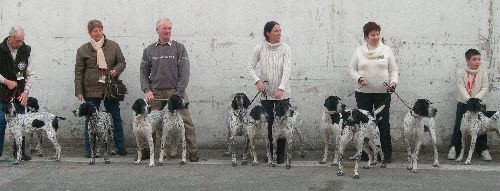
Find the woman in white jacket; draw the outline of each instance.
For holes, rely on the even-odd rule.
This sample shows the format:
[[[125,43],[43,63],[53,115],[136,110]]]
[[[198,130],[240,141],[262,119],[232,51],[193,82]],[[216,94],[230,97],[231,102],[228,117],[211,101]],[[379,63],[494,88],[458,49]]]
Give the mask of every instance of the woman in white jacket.
[[[385,157],[386,163],[391,163],[392,148],[390,132],[389,115],[391,96],[390,91],[394,91],[398,82],[398,70],[392,49],[384,44],[380,41],[380,33],[381,29],[379,25],[374,22],[369,22],[364,25],[363,30],[365,42],[355,50],[350,66],[350,74],[357,83],[358,87],[355,95],[358,108],[370,111],[383,105],[386,106],[379,115],[383,118],[377,124],[380,130],[381,147]],[[367,160],[367,156],[363,152],[362,159]]]

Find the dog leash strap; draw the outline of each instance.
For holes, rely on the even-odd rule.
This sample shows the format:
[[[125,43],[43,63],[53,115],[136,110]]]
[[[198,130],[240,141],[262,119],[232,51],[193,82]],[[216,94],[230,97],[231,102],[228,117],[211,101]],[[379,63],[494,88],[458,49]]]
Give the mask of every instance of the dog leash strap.
[[[256,98],[261,92],[259,91],[254,97],[250,103],[250,105],[253,103]]]
[[[349,95],[346,96],[346,98],[351,96],[356,92],[363,88],[364,87],[366,86],[364,85],[363,85],[357,89],[349,94]]]

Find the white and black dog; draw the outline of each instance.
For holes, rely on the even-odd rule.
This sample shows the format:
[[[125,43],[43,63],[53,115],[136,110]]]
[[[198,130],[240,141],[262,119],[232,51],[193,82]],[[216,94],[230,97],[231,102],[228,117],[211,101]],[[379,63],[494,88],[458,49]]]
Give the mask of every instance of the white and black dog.
[[[14,164],[19,164],[21,160],[21,152],[22,140],[23,136],[31,134],[35,130],[40,129],[46,132],[48,138],[54,146],[56,154],[55,153],[54,160],[56,161],[60,161],[61,153],[61,147],[57,140],[56,131],[59,126],[59,120],[65,120],[65,118],[57,116],[51,113],[47,112],[30,112],[23,114],[19,114],[15,107],[13,102],[11,102],[8,107],[9,109],[8,115],[6,116],[7,120],[7,124],[15,140],[16,144],[16,159]],[[32,110],[33,108],[28,109]]]
[[[466,165],[470,165],[471,160],[474,150],[476,142],[478,136],[483,135],[490,131],[495,131],[500,137],[499,127],[500,129],[500,112],[496,112],[490,117],[486,116],[483,112],[485,107],[482,103],[480,99],[476,98],[470,98],[467,102],[466,111],[462,118],[461,125],[460,129],[462,134],[462,146],[461,151],[459,157],[454,162],[460,162],[463,158],[464,153],[465,149],[465,142],[470,135],[470,148],[467,159],[464,163]]]
[[[341,176],[344,174],[343,169],[343,153],[349,141],[353,139],[356,146],[356,152],[354,156],[355,160],[354,174],[353,179],[359,179],[358,164],[362,151],[366,152],[369,158],[367,164],[362,168],[369,169],[372,163],[372,155],[375,162],[377,159],[377,154],[379,154],[381,159],[381,169],[386,167],[380,141],[380,133],[377,125],[376,124],[376,116],[385,108],[385,104],[374,111],[370,112],[365,110],[357,109],[353,109],[347,110],[343,113],[344,125],[342,132],[339,148],[338,150],[339,154],[338,170],[337,175]],[[375,152],[371,153],[370,147]]]
[[[177,141],[180,137],[182,146],[181,165],[186,164],[186,158],[187,150],[186,145],[185,126],[180,113],[182,109],[187,108],[188,106],[188,102],[185,102],[183,98],[177,94],[173,94],[169,99],[167,105],[167,111],[165,111],[163,120],[161,144],[159,160],[158,162],[160,166],[164,164],[163,160],[164,156],[166,143],[168,134],[172,141],[171,149],[177,153],[176,148],[177,150]]]
[[[324,104],[325,110],[323,113],[321,123],[321,132],[323,135],[323,140],[324,148],[323,159],[319,163],[324,165],[327,161],[328,154],[329,144],[331,137],[333,137],[335,142],[335,150],[338,150],[338,146],[339,146],[342,129],[343,121],[342,116],[342,112],[345,108],[345,105],[341,103],[341,99],[336,96],[330,96],[326,98]],[[338,165],[338,152],[334,152],[335,154],[334,159],[332,165]]]
[[[291,106],[288,100],[281,100],[275,105],[274,112],[275,116],[274,121],[272,125],[272,134],[273,142],[272,140],[273,148],[273,160],[271,166],[275,167],[277,163],[277,156],[276,152],[277,148],[277,141],[280,137],[286,140],[286,169],[292,168],[291,167],[293,136],[294,131],[296,132],[299,138],[301,148],[300,153],[300,157],[302,158],[304,157],[303,142],[300,131],[300,127],[303,123],[299,116],[298,112],[294,111]]]
[[[227,123],[227,132],[228,138],[227,136],[228,149],[224,155],[227,156],[231,153],[232,159],[232,165],[237,166],[236,152],[234,151],[236,144],[235,138],[238,136],[243,136],[246,142],[245,151],[243,154],[243,160],[242,165],[247,164],[247,158],[248,140],[246,132],[246,125],[248,122],[248,114],[247,110],[250,105],[250,101],[247,96],[243,93],[237,93],[232,100],[231,109],[228,114]]]
[[[155,166],[154,161],[154,144],[153,137],[155,133],[161,137],[161,130],[163,123],[163,119],[164,111],[157,110],[151,111],[151,108],[145,99],[137,99],[134,103],[132,107],[134,114],[132,126],[134,136],[138,147],[137,154],[137,159],[134,164],[140,164],[142,157],[142,152],[144,149],[149,147],[150,154],[149,158],[150,160],[149,165],[150,167]]]
[[[78,109],[72,111],[75,117],[85,117],[88,121],[88,131],[90,142],[91,148],[90,146],[91,158],[90,165],[95,165],[95,160],[96,154],[100,147],[104,147],[104,158],[105,164],[110,164],[109,155],[108,157],[109,144],[111,144],[113,139],[113,128],[114,130],[112,115],[106,112],[102,112],[97,110],[96,106],[90,103],[81,103]]]
[[[403,129],[403,133],[404,139],[407,149],[408,164],[407,169],[414,172],[418,172],[417,163],[419,153],[422,142],[428,131],[430,136],[430,140],[434,150],[434,167],[439,167],[438,152],[436,146],[436,136],[434,116],[438,113],[436,108],[432,107],[432,103],[426,99],[418,99],[415,103],[412,109],[408,112],[404,118]],[[412,153],[412,146],[414,147]]]
[[[250,147],[251,149],[251,154],[253,158],[252,166],[258,165],[257,155],[255,145],[255,140],[264,140],[266,145],[268,164],[271,164],[271,157],[270,144],[268,136],[268,126],[269,116],[266,111],[264,107],[260,105],[256,105],[250,112],[250,117],[246,128]]]

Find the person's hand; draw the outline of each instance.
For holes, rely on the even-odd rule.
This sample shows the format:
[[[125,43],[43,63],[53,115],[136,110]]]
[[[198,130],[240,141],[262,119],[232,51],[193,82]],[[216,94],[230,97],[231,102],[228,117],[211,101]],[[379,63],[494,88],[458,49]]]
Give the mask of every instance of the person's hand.
[[[26,91],[23,91],[19,97],[17,99],[20,103],[21,105],[25,107],[27,106],[28,94]]]
[[[4,83],[7,87],[7,88],[11,90],[17,87],[17,82],[5,79],[4,82]]]
[[[395,82],[391,82],[387,87],[386,85],[387,91],[392,92],[394,92],[396,88],[397,84]]]
[[[147,91],[145,94],[145,98],[148,102],[151,101],[155,101],[155,99],[154,95],[152,91]]]
[[[260,80],[256,82],[256,87],[259,92],[264,92],[265,91],[265,87],[264,83]]]
[[[117,71],[113,69],[109,71],[109,73],[112,77],[116,77],[117,75]]]
[[[275,94],[275,97],[273,98],[278,99],[280,100],[283,99],[284,94],[284,90],[280,89],[278,89]]]
[[[363,86],[369,85],[368,84],[368,82],[365,78],[361,77],[358,79],[358,83]]]
[[[76,97],[79,101],[83,101],[83,99],[84,99],[82,94],[77,94]]]

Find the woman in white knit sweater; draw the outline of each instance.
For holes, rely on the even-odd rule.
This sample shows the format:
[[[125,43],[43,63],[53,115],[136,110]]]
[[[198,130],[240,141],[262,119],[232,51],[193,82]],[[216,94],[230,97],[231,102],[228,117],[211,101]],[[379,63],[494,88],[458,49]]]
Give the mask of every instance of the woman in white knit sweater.
[[[248,68],[256,87],[259,92],[265,92],[268,96],[262,96],[261,101],[262,106],[265,108],[270,118],[268,125],[269,139],[272,142],[272,123],[274,119],[274,114],[273,110],[277,102],[282,101],[289,101],[291,93],[290,90],[291,61],[290,57],[291,55],[289,46],[287,44],[280,41],[281,37],[281,30],[280,26],[277,22],[271,21],[265,24],[264,29],[264,36],[266,40],[258,44],[254,49],[248,64]],[[278,163],[283,163],[285,147],[285,140],[279,139],[277,142],[277,159]],[[256,67],[259,63],[260,67],[259,76],[256,71]],[[273,149],[272,143],[270,149]]]
[[[390,163],[392,155],[392,148],[390,132],[389,115],[389,111],[391,99],[391,95],[387,92],[394,91],[398,82],[398,70],[393,53],[390,47],[383,44],[380,40],[380,33],[381,29],[379,25],[374,22],[369,22],[364,25],[363,30],[365,42],[355,50],[350,66],[350,73],[352,77],[358,84],[358,88],[355,95],[358,108],[370,111],[383,105],[386,105],[380,115],[382,118],[377,124],[380,130],[381,138],[381,146],[385,157],[386,163]],[[366,152],[362,154],[362,159],[367,160]]]
[[[488,75],[486,71],[479,68],[481,61],[481,54],[475,49],[469,49],[465,54],[467,67],[457,72],[457,80],[458,90],[456,117],[450,148],[448,155],[448,159],[452,160],[456,159],[456,155],[459,154],[462,145],[461,140],[461,133],[460,128],[463,115],[466,111],[466,103],[469,98],[477,98],[483,101],[483,99],[489,90],[489,86]],[[485,134],[477,137],[475,151],[480,154],[482,159],[488,161],[492,159],[489,153],[487,145],[487,134]]]

